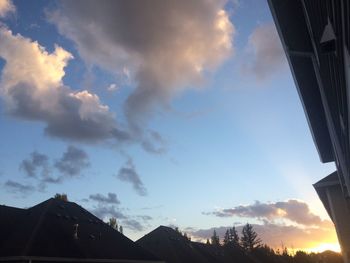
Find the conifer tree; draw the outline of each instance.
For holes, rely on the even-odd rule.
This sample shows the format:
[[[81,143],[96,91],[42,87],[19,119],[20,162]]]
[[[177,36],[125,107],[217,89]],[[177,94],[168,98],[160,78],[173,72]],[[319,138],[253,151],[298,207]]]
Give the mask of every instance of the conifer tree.
[[[230,240],[232,244],[234,247],[238,247],[240,246],[239,241],[239,236],[235,227],[233,226],[230,230]]]
[[[67,194],[63,193],[62,194],[56,193],[54,197],[56,199],[57,199],[67,202],[68,200]]]
[[[241,244],[242,248],[248,251],[252,251],[254,248],[259,247],[261,243],[261,239],[259,238],[258,237],[257,233],[254,231],[253,226],[247,223],[243,228],[242,231]]]
[[[225,246],[229,245],[231,243],[230,230],[226,230],[224,237],[224,238],[223,242]]]
[[[211,244],[215,246],[220,246],[220,241],[219,237],[216,233],[216,231],[214,228],[213,235],[211,238]]]
[[[110,219],[109,217],[109,222],[108,223],[110,226],[118,231],[118,226],[117,219],[115,217],[111,217]]]

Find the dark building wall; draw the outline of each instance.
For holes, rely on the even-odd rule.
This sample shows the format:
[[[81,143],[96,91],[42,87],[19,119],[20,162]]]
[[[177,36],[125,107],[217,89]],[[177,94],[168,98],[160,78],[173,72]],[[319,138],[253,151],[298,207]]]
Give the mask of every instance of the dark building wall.
[[[321,191],[318,184],[315,185],[321,199],[335,224],[339,240],[341,244],[345,261],[350,263],[350,214],[349,210],[350,186],[350,112],[350,59],[349,55],[350,39],[350,0],[268,0],[273,17],[279,34],[299,93],[315,144],[322,162],[335,162],[337,170],[336,176],[337,186],[321,186]]]

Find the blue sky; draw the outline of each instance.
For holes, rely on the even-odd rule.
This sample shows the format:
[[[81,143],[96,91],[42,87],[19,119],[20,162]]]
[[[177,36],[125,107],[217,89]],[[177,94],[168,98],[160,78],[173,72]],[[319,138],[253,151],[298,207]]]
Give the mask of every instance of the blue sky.
[[[301,104],[266,2],[262,1],[184,1],[170,1],[165,4],[155,1],[140,4],[91,1],[84,5],[78,1],[18,1],[0,0],[0,125],[1,129],[0,166],[0,203],[12,206],[28,207],[50,198],[56,193],[67,193],[70,200],[78,203],[104,219],[115,215],[124,227],[126,235],[135,240],[159,225],[176,225],[197,239],[205,238],[212,229],[251,222],[260,230],[264,240],[276,247],[280,243],[267,234],[271,226],[282,228],[288,226],[305,239],[293,242],[293,234],[279,236],[286,244],[307,249],[321,246],[334,248],[336,242],[334,230],[311,184],[334,171],[334,164],[321,164],[309,130]],[[323,236],[311,237],[306,231],[319,231]],[[70,123],[71,116],[79,116]]]

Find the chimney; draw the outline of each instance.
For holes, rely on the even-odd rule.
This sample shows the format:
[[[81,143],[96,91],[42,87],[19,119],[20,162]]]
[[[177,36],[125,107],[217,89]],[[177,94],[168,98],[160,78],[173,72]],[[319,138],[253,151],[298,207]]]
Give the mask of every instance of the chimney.
[[[73,237],[74,239],[78,239],[78,228],[79,224],[74,224],[73,227],[74,228]]]

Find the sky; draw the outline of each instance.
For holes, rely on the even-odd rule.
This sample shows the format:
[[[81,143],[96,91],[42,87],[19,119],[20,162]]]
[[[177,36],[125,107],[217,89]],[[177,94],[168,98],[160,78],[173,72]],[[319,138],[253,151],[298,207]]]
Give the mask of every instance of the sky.
[[[129,238],[136,240],[160,225],[176,226],[196,240],[205,240],[216,229],[221,238],[227,227],[235,226],[239,231],[246,222],[251,223],[264,242],[275,248],[285,247],[315,251],[327,249],[339,250],[334,228],[312,185],[335,170],[333,163],[321,164],[289,68],[266,1],[247,0],[125,1],[32,1],[0,0],[0,204],[18,207],[31,207],[59,193],[66,193],[70,201],[76,202],[105,221],[115,216]]]

